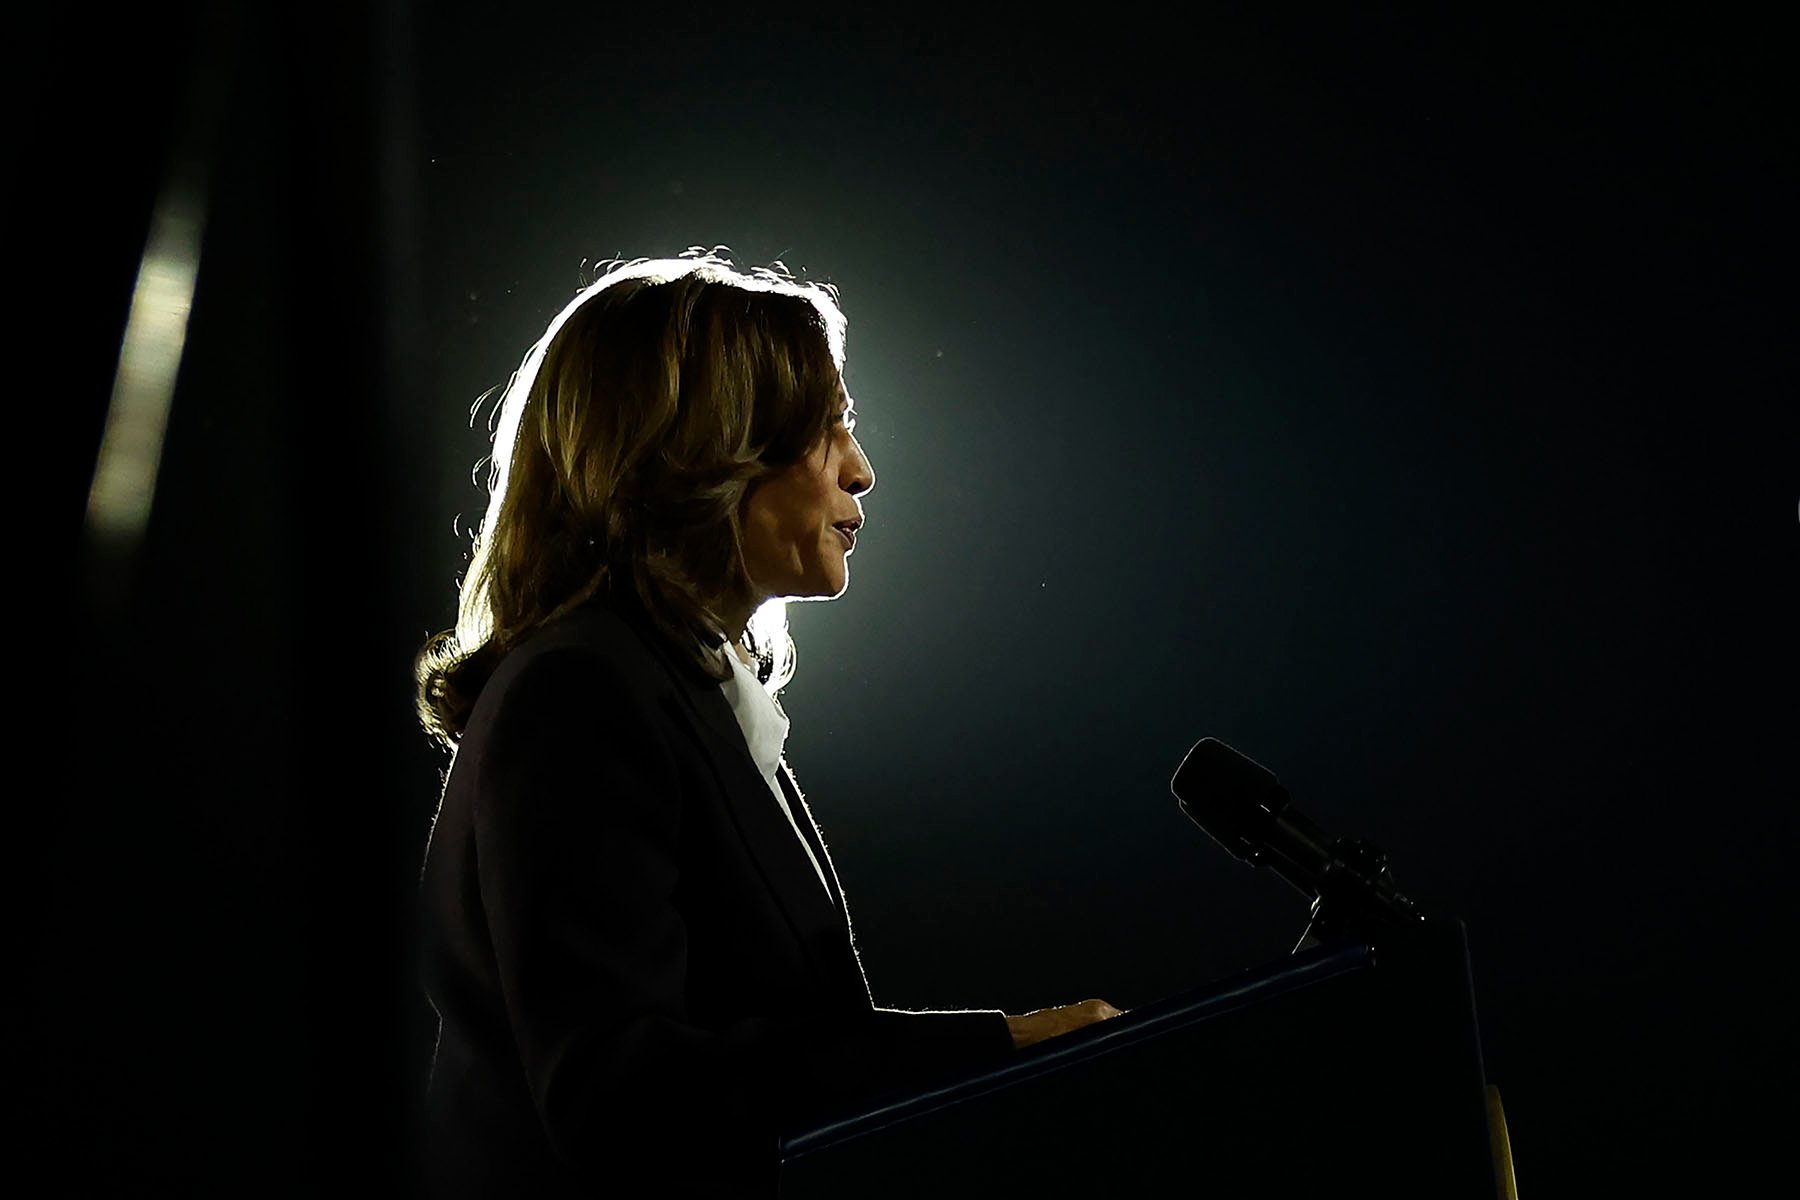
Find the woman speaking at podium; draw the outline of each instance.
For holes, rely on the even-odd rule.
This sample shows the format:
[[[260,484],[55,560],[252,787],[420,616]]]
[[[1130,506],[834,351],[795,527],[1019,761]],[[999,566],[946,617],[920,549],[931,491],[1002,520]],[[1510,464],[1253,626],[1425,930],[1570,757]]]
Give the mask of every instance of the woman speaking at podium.
[[[479,1197],[634,1195],[773,1196],[780,1135],[818,1114],[999,1062],[1018,1048],[1119,1012],[1099,999],[1015,1016],[992,1010],[909,1012],[872,1004],[831,858],[781,754],[789,723],[775,695],[794,669],[782,600],[840,596],[874,479],[842,378],[844,323],[833,288],[796,281],[782,266],[741,271],[717,251],[617,264],[565,307],[525,358],[500,401],[487,508],[461,588],[456,627],[429,639],[416,660],[421,720],[452,756],[422,875],[425,988],[441,1022],[425,1107],[423,1150],[431,1195]]]

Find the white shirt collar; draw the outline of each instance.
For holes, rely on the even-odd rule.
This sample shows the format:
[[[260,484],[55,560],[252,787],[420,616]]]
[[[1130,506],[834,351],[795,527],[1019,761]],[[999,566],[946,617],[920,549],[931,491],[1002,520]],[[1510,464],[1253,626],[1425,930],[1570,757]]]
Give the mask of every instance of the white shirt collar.
[[[724,652],[733,670],[732,677],[722,683],[722,689],[744,734],[752,759],[766,779],[774,779],[789,727],[789,721],[776,698],[759,682],[753,669],[728,648]]]
[[[777,771],[790,722],[778,702],[757,679],[754,670],[727,649],[725,653],[732,667],[732,676],[720,685],[743,732],[751,757],[791,825],[797,838],[812,864],[823,888],[834,905],[838,904],[818,855],[801,830],[799,820],[777,780]]]

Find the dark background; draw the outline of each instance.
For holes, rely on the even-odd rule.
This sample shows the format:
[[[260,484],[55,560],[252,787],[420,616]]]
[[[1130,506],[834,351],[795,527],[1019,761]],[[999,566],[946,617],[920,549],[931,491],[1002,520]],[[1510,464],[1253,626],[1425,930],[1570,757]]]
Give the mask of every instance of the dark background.
[[[172,10],[114,18],[36,11],[20,26],[10,202],[25,337],[15,348],[23,720],[15,723],[12,853],[24,983],[6,1001],[27,1146],[70,1192],[399,1192],[408,1117],[429,1059],[433,1020],[413,977],[409,903],[442,767],[411,716],[409,655],[452,617],[487,426],[468,415],[602,261],[714,245],[839,285],[850,324],[848,377],[878,480],[844,599],[789,608],[799,653],[788,755],[832,844],[878,1001],[892,1006],[1034,1008],[1098,995],[1128,1008],[1282,957],[1306,921],[1301,897],[1230,859],[1176,811],[1167,781],[1193,741],[1215,735],[1274,769],[1315,821],[1386,847],[1409,894],[1468,925],[1489,1074],[1502,1090],[1526,1195],[1581,1195],[1743,1179],[1791,1128],[1792,992],[1779,965],[1791,916],[1796,491],[1788,132],[1772,30],[1675,6],[1465,14],[1087,10],[1080,18],[973,19],[966,10],[776,18],[572,5],[419,6],[393,0],[369,9]],[[149,537],[126,567],[94,575],[81,516],[151,209],[174,160],[198,165],[209,220]]]

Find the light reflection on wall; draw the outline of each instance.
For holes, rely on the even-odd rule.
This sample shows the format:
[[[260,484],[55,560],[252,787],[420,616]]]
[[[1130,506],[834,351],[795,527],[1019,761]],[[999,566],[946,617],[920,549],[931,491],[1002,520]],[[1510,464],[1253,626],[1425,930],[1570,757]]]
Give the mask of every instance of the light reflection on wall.
[[[86,513],[88,538],[128,554],[142,538],[152,504],[170,406],[185,343],[199,261],[202,222],[199,204],[191,194],[173,189],[163,196],[155,212],[132,298]]]

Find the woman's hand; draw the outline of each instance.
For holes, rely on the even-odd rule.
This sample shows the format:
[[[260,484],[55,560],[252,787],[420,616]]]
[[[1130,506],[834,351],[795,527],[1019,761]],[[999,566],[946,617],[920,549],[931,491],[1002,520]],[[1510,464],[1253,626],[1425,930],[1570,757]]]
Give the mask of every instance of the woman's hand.
[[[1015,1049],[1021,1049],[1035,1043],[1099,1021],[1122,1015],[1122,1011],[1104,1000],[1090,999],[1078,1003],[1052,1008],[1042,1009],[1021,1015],[1008,1015],[1006,1019]]]

